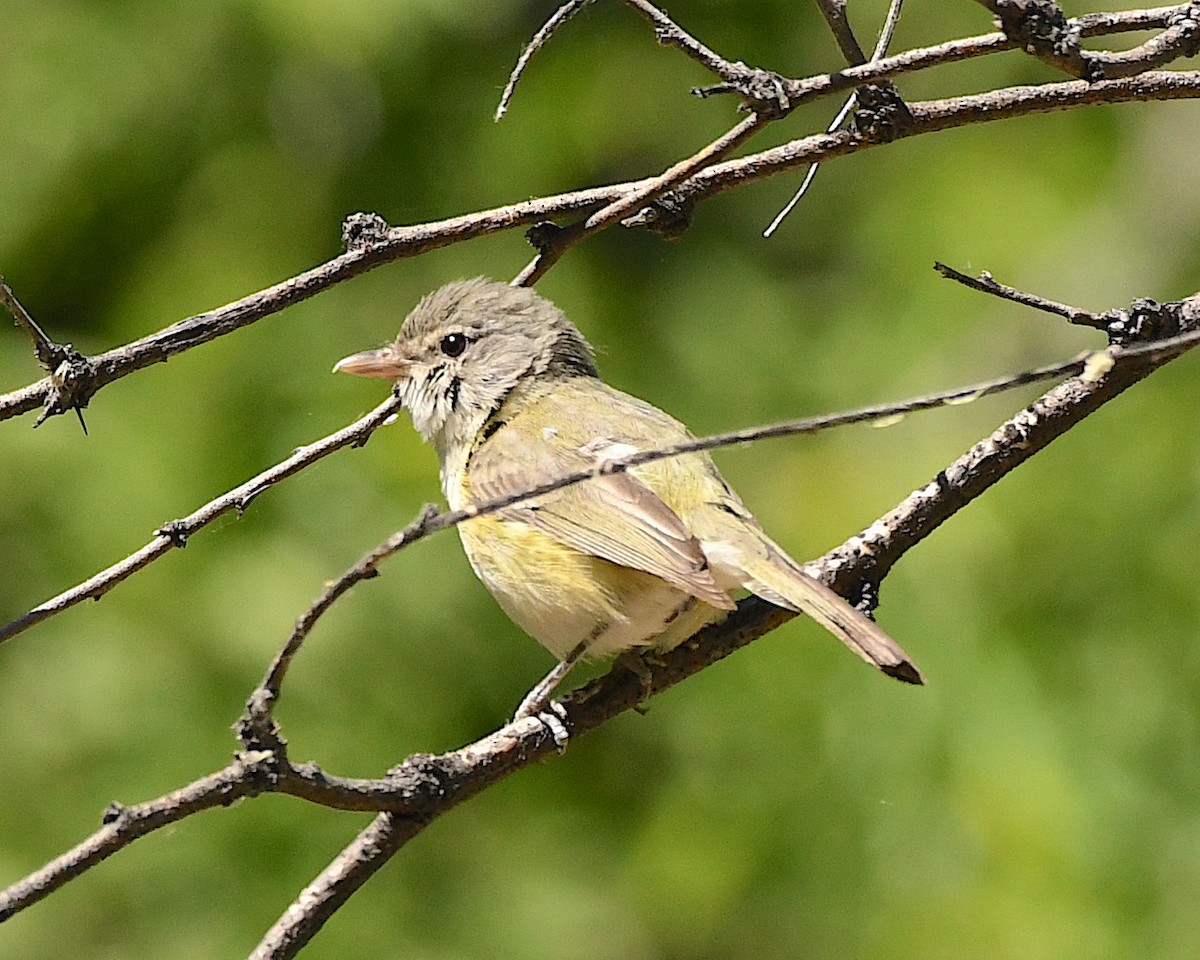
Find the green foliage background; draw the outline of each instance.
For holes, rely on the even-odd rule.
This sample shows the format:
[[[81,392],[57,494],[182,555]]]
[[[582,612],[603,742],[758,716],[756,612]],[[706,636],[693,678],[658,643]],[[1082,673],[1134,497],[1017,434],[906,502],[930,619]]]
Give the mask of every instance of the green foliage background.
[[[435,825],[372,881],[312,944],[312,956],[442,958],[1061,958],[1191,958],[1200,939],[1200,686],[1195,358],[1183,359],[1071,433],[910,554],[886,582],[880,620],[919,659],[930,685],[912,690],[875,675],[807,622],[795,622],[653,703],[480,797]],[[735,105],[686,95],[708,79],[615,2],[590,7],[534,63],[504,123],[489,119],[509,69],[550,2],[218,0],[197,4],[0,1],[6,44],[0,64],[0,269],[48,331],[96,353],[293,275],[337,253],[340,218],[359,209],[411,223],[660,170],[732,124]],[[1200,119],[1195,102],[1095,108],[906,141],[831,164],[774,240],[758,235],[800,180],[782,177],[707,202],[679,244],[616,229],[574,251],[541,283],[599,347],[606,376],[706,431],[847,407],[971,381],[1096,347],[1098,336],[937,281],[934,258],[1095,310],[1194,291],[1200,262]],[[434,458],[403,422],[289,482],[112,592],[0,648],[0,885],[17,879],[95,830],[106,803],[151,798],[222,765],[235,745],[227,727],[297,615],[327,581],[438,495]],[[71,417],[0,423],[0,615],[6,620],[143,545],[156,529],[376,404],[382,385],[328,375],[335,359],[389,338],[420,294],[460,275],[512,276],[530,255],[516,232],[382,268],[236,334],[104,389],[88,412],[89,437]],[[324,620],[297,663],[279,713],[296,756],[348,775],[377,775],[410,752],[450,749],[495,727],[550,661],[502,617],[447,534],[401,555]],[[0,958],[239,957],[366,820],[268,796],[146,838],[0,928]],[[904,421],[721,453],[722,469],[775,536],[801,557],[816,555],[868,524],[1026,401],[1015,394]],[[677,0],[669,12],[723,54],[797,75],[838,67],[836,50],[810,5],[783,0]],[[913,100],[1058,78],[1015,53],[902,81]],[[992,29],[981,7],[969,3],[911,5],[894,50]],[[0,336],[0,390],[38,379],[25,336],[13,328]],[[757,148],[820,128],[837,107],[824,101],[756,140]],[[882,2],[851,4],[865,38]]]

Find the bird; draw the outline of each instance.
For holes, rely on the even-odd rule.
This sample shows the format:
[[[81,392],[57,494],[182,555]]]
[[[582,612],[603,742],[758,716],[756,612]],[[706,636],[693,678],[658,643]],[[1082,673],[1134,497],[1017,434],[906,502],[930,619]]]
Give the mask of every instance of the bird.
[[[744,590],[781,607],[810,616],[867,662],[900,681],[921,685],[923,677],[905,651],[871,619],[814,578],[773,541],[721,475],[707,452],[691,452],[606,473],[603,466],[637,453],[693,440],[687,428],[662,410],[606,383],[599,375],[591,345],[556,305],[533,290],[479,277],[452,282],[426,295],[406,317],[394,342],[338,360],[333,371],[389,380],[419,435],[437,451],[442,489],[452,511],[523,492],[579,470],[594,473],[586,480],[526,499],[457,525],[471,567],[511,620],[553,654],[557,666],[523,698],[515,717],[542,716],[554,689],[576,662],[648,647],[666,652],[736,607],[734,596]]]

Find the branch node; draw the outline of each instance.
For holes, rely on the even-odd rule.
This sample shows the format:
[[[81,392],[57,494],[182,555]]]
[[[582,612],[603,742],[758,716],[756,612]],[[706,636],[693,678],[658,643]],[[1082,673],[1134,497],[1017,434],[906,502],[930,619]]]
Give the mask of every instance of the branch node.
[[[236,760],[243,764],[251,782],[258,788],[257,792],[270,792],[277,789],[283,769],[286,765],[284,754],[277,749],[261,750],[240,750],[235,756]],[[233,805],[243,794],[226,788],[221,799],[222,805],[228,807]]]
[[[97,388],[95,381],[95,370],[90,360],[73,348],[72,344],[52,345],[49,351],[50,361],[54,365],[50,370],[51,385],[44,400],[42,411],[32,426],[38,427],[50,417],[64,413],[74,408],[86,434],[86,426],[83,422],[82,409],[86,408],[90,398]]]
[[[1176,336],[1184,330],[1186,322],[1181,310],[1181,301],[1162,304],[1150,298],[1139,298],[1132,301],[1129,310],[1116,310],[1110,312],[1111,319],[1106,329],[1111,342],[1118,345],[1163,339]]]
[[[525,233],[525,239],[539,254],[546,255],[553,254],[559,246],[567,242],[572,233],[578,229],[578,225],[563,227],[551,221],[540,221],[528,229]]]
[[[861,87],[855,94],[856,106],[851,123],[853,135],[873,143],[887,143],[903,135],[913,122],[912,114],[893,84],[886,82]]]
[[[117,801],[112,801],[105,809],[102,814],[101,821],[103,825],[110,825],[117,822],[127,815],[129,808]]]
[[[691,89],[692,95],[702,99],[716,95],[734,93],[742,98],[742,109],[757,114],[765,120],[775,120],[786,116],[794,107],[788,91],[790,81],[776,72],[747,66],[744,62],[739,61],[730,65],[728,77],[721,83]]]
[[[243,755],[269,753],[275,757],[278,764],[286,763],[287,741],[281,735],[279,726],[270,714],[277,698],[273,692],[261,685],[249,696],[242,715],[233,726],[235,734],[242,747]]]
[[[1082,30],[1077,22],[1067,17],[1057,3],[1052,0],[995,0],[989,4],[996,15],[997,24],[1009,39],[1030,54],[1077,78],[1092,81],[1103,78],[1098,65],[1084,54],[1080,45]]]
[[[169,540],[172,546],[181,549],[185,547],[192,532],[189,525],[180,520],[173,520],[164,524],[155,531],[155,535],[165,537]]]
[[[409,800],[417,801],[423,797],[426,803],[435,803],[450,795],[449,786],[455,782],[451,761],[455,754],[443,756],[425,753],[415,753],[406,758],[402,763],[388,770],[386,776]]]
[[[364,251],[386,242],[389,237],[390,226],[381,216],[372,212],[357,212],[346,217],[342,225],[342,239],[346,252]]]
[[[671,191],[658,198],[631,216],[621,221],[624,227],[644,227],[666,240],[675,240],[682,236],[691,225],[695,206],[694,201],[679,191]]]

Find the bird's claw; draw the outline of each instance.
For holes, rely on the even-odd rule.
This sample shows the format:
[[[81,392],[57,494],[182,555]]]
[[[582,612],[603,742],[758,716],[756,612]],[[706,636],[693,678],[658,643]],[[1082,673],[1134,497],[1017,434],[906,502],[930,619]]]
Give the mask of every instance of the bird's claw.
[[[536,710],[524,713],[520,710],[514,719],[521,719],[531,717],[539,722],[554,742],[556,750],[560,755],[564,753],[569,740],[569,732],[564,722],[567,718],[567,710],[557,701],[552,700],[545,704],[545,709]]]

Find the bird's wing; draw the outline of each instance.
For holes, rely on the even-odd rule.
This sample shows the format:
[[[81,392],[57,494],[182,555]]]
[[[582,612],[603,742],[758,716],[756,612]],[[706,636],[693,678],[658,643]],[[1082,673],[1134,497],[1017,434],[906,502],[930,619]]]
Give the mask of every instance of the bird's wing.
[[[723,610],[736,606],[714,578],[700,544],[677,513],[647,484],[627,471],[589,479],[500,512],[499,517],[526,522],[555,540],[581,552],[655,575],[686,593]],[[467,468],[471,499],[478,503],[508,495],[578,471],[594,469],[607,461],[632,453],[636,448],[609,437],[597,437],[581,446],[551,431],[529,430],[508,424],[499,429],[471,455]]]

